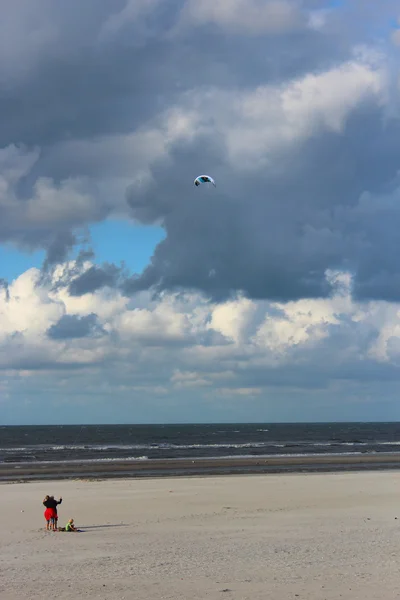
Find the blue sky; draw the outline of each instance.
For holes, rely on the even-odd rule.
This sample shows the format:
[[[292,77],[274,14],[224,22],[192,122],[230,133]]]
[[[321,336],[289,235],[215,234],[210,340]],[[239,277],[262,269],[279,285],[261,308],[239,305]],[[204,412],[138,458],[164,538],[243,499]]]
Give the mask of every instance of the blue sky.
[[[40,269],[45,256],[45,251],[37,251],[32,253],[28,253],[9,246],[0,246],[0,261],[2,277],[10,281],[16,278],[30,268],[35,267]]]
[[[95,253],[97,262],[112,262],[118,264],[123,261],[131,272],[141,272],[148,263],[156,246],[166,235],[161,227],[136,225],[127,220],[108,220],[90,226],[91,246]],[[13,280],[30,268],[41,269],[45,256],[45,250],[39,250],[31,253],[8,245],[0,246],[0,254],[1,276],[9,281]]]
[[[397,420],[400,385],[400,245],[400,171],[399,8],[393,1],[276,2],[247,0],[245,15],[236,1],[226,11],[226,0],[176,0],[166,13],[163,2],[75,0],[63,4],[37,0],[33,23],[29,3],[19,6],[9,0],[0,25],[5,61],[0,61],[0,77],[8,94],[0,95],[0,416],[0,423],[111,422]],[[193,179],[204,172],[216,179],[217,188],[194,188]],[[75,260],[83,248],[94,250],[90,261]]]
[[[109,220],[102,223],[90,226],[90,230],[93,250],[94,250],[97,262],[113,262],[117,264],[123,260],[127,267],[134,272],[141,272],[148,263],[156,246],[165,236],[164,230],[160,227],[135,225],[128,221],[121,221]]]

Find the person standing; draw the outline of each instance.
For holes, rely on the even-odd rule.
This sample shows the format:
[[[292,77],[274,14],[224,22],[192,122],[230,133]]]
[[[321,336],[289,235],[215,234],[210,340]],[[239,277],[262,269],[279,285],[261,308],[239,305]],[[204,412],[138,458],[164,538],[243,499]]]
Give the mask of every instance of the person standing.
[[[57,505],[62,504],[62,497],[58,500],[55,499],[54,496],[50,496],[46,495],[43,501],[43,505],[47,508],[44,512],[44,516],[46,521],[46,530],[51,530],[56,531],[58,524],[58,518]]]

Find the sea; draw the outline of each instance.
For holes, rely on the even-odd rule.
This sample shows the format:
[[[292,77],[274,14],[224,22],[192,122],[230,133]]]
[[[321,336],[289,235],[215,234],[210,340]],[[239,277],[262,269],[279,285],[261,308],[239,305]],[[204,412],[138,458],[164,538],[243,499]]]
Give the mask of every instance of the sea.
[[[12,426],[0,426],[0,465],[67,463],[141,461],[156,459],[182,459],[252,457],[339,455],[348,456],[363,454],[400,453],[400,423],[315,423],[279,424],[275,423],[233,424],[103,425]]]

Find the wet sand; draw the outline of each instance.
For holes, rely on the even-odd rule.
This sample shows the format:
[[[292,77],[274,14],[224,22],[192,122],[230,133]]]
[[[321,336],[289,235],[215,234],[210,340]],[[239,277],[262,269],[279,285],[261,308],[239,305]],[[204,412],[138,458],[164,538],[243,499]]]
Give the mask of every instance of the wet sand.
[[[94,481],[63,480],[25,483],[5,483],[0,486],[0,599],[5,600],[36,600],[56,596],[62,600],[91,599],[117,600],[161,598],[179,600],[221,599],[242,600],[288,599],[327,600],[351,599],[376,600],[400,597],[398,558],[400,542],[400,471],[386,472],[292,474],[193,478],[125,479]],[[61,526],[72,516],[83,533],[45,532],[42,499],[46,493],[64,496],[59,511]]]
[[[91,478],[162,477],[200,475],[215,475],[298,472],[313,472],[322,471],[326,472],[400,469],[400,454],[387,453],[371,454],[297,456],[259,457],[203,459],[164,459],[137,461],[118,461],[62,463],[22,463],[16,464],[0,463],[0,481],[15,481],[41,479],[58,479],[82,477]]]

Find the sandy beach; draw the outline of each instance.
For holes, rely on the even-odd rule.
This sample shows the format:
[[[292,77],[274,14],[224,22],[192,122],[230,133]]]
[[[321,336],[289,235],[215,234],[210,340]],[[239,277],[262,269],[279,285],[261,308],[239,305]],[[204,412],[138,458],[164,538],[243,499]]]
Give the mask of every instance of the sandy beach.
[[[67,600],[79,598],[112,600],[137,599],[217,599],[252,600],[301,598],[309,600],[340,599],[386,600],[400,597],[399,549],[400,545],[400,472],[385,472],[248,475],[224,477],[107,480],[97,481],[73,480],[2,484],[0,499],[0,596],[2,600],[37,600],[53,596]],[[42,499],[46,493],[64,497],[59,510],[61,526],[72,516],[83,533],[45,532]]]

